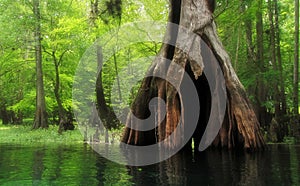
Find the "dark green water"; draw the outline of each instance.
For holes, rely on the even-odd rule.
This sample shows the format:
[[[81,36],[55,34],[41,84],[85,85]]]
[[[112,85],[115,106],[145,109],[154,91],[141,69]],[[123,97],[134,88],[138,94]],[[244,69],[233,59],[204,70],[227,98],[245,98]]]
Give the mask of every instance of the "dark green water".
[[[284,145],[270,145],[266,151],[252,154],[231,152],[209,151],[196,156],[185,153],[180,153],[161,163],[149,166],[141,167],[129,167],[111,162],[103,158],[92,150],[89,145],[65,146],[38,146],[34,147],[17,145],[0,144],[0,185],[97,185],[162,185],[300,185],[300,146]]]

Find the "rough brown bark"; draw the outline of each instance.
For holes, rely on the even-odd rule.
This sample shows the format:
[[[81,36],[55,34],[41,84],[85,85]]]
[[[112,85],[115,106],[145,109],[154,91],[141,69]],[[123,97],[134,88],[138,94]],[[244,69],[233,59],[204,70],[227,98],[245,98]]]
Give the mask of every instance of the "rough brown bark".
[[[153,75],[153,77],[149,76],[143,80],[141,87],[132,105],[131,110],[132,114],[129,114],[122,140],[124,143],[136,145],[149,145],[163,140],[173,132],[180,120],[183,125],[188,125],[180,114],[185,109],[181,101],[180,92],[176,92],[176,88],[180,86],[185,72],[176,70],[173,64],[176,64],[184,68],[192,77],[197,88],[201,86],[205,88],[203,88],[200,101],[202,105],[207,101],[208,103],[200,115],[200,119],[197,129],[205,127],[206,121],[209,116],[211,103],[209,99],[210,94],[207,86],[204,86],[206,80],[200,81],[200,77],[206,77],[202,74],[203,68],[203,63],[199,48],[201,42],[196,38],[191,38],[186,36],[182,30],[173,32],[169,26],[166,33],[167,41],[176,39],[176,46],[182,46],[174,48],[166,44],[162,46],[159,56],[173,60],[169,66],[163,58],[156,58],[148,71],[148,75]],[[171,5],[171,9],[169,19],[170,22],[178,24],[183,27],[188,31],[194,33],[199,37],[203,39],[211,49],[218,61],[224,74],[228,100],[226,116],[221,129],[213,144],[215,146],[230,148],[242,146],[247,149],[255,149],[263,147],[265,143],[260,130],[258,121],[250,104],[244,89],[232,67],[229,57],[217,36],[215,23],[212,18],[212,13],[210,8],[205,0],[194,1],[190,0],[184,0],[180,1],[170,1]],[[162,121],[155,129],[148,131],[139,131],[131,129],[132,126],[139,125],[137,121],[133,119],[133,115],[138,118],[143,119],[147,118],[150,114],[148,107],[149,102],[153,97],[158,97],[165,100],[166,118],[161,113],[162,106],[157,104],[158,121]],[[180,134],[175,134],[176,138],[172,139],[167,146],[174,149],[181,141]],[[172,87],[169,83],[162,79],[155,77],[158,73],[163,73],[176,82]],[[196,132],[194,138],[199,140],[201,133]],[[195,54],[196,58],[191,58],[189,54]]]
[[[43,79],[42,60],[41,39],[41,24],[40,5],[39,0],[34,0],[33,3],[33,10],[35,17],[35,30],[34,34],[35,40],[35,46],[36,66],[36,109],[34,123],[32,128],[34,129],[41,128],[48,128],[48,124],[46,108],[45,99],[44,86]]]
[[[221,43],[218,37],[216,32],[216,28],[214,23],[204,28],[204,33],[210,42],[213,50],[223,70],[224,75],[226,83],[227,93],[229,102],[227,108],[228,112],[227,114],[228,122],[223,123],[223,128],[227,126],[228,131],[222,135],[221,131],[219,134],[221,141],[218,143],[222,146],[226,146],[230,148],[237,146],[242,146],[248,149],[254,149],[263,147],[265,144],[263,137],[261,133],[259,123],[257,119],[247,96],[244,88],[233,69],[229,57]]]

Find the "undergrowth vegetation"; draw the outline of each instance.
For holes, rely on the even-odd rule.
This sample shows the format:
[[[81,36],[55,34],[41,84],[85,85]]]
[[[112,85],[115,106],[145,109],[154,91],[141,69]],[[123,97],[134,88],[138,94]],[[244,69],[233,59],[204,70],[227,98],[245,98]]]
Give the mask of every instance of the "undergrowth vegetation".
[[[68,144],[83,143],[83,137],[78,129],[76,129],[72,131],[67,131],[61,134],[58,133],[58,126],[52,125],[51,124],[47,130],[44,129],[34,130],[31,129],[31,126],[25,125],[4,125],[0,124],[0,143],[8,143],[23,144],[42,143],[47,144],[49,143]]]

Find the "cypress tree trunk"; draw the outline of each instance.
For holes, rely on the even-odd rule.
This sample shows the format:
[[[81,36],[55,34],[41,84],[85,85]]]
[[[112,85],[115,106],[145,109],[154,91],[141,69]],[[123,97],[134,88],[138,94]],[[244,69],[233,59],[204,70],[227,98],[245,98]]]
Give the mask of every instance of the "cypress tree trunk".
[[[189,125],[184,115],[180,114],[186,110],[186,106],[182,102],[181,92],[177,92],[175,86],[180,87],[183,80],[184,72],[180,71],[175,72],[174,63],[183,68],[193,78],[193,82],[197,89],[201,106],[199,123],[193,136],[196,147],[199,143],[211,112],[213,94],[210,92],[206,77],[203,72],[203,63],[202,59],[207,59],[202,56],[201,50],[211,50],[213,55],[217,60],[222,70],[225,80],[227,95],[227,103],[225,117],[222,127],[212,145],[229,148],[240,147],[248,149],[255,149],[263,147],[265,143],[260,130],[258,121],[246,95],[245,90],[234,71],[229,58],[216,33],[216,27],[212,17],[212,13],[214,9],[214,1],[204,0],[195,1],[189,0],[170,0],[170,9],[169,22],[179,25],[203,40],[206,44],[206,49],[197,38],[186,38],[184,31],[176,30],[169,25],[165,37],[169,41],[176,41],[176,47],[164,43],[159,54],[160,58],[156,58],[148,71],[148,75],[144,79],[137,95],[131,107],[131,113],[128,117],[123,137],[122,142],[133,145],[147,145],[154,144],[165,139],[174,132],[179,123],[185,125]],[[164,100],[166,104],[162,106],[159,102],[156,107],[158,121],[161,121],[155,129],[144,131],[134,130],[133,128],[140,124],[133,116],[142,119],[148,118],[150,114],[148,107],[149,102],[153,97],[158,97]],[[184,134],[176,134],[175,136],[179,137],[172,140],[166,145],[171,148],[176,147],[182,140],[178,138]],[[156,74],[164,74],[176,82],[173,86],[165,80],[157,77]],[[198,57],[193,58],[188,55],[196,52]],[[169,65],[162,57],[172,61]],[[184,47],[187,51],[180,49],[179,45]],[[163,112],[163,108],[166,111],[165,118]]]
[[[256,33],[257,37],[256,42],[257,50],[256,59],[258,66],[259,74],[265,74],[266,70],[264,62],[264,50],[263,39],[264,35],[263,28],[262,6],[263,2],[264,1],[260,0],[258,2],[258,9],[256,13]],[[264,77],[261,76],[263,75],[260,75],[257,79],[257,83],[256,102],[256,114],[260,123],[262,127],[266,127],[269,125],[267,108],[264,105],[266,101],[266,86],[267,86],[264,82]]]
[[[42,61],[41,38],[41,24],[40,5],[39,0],[34,0],[33,3],[33,10],[35,17],[35,30],[34,34],[35,40],[35,46],[36,66],[36,107],[35,118],[33,126],[33,129],[42,128],[48,128],[48,123],[46,109],[45,99],[44,86],[43,80]]]
[[[8,113],[7,109],[5,105],[0,109],[0,117],[2,120],[2,124],[6,125],[7,124],[11,123],[11,118],[10,120],[9,111]]]
[[[299,117],[299,72],[299,0],[295,0],[295,34],[294,57],[294,71],[293,94],[293,103],[294,101],[293,108],[294,106],[293,111],[294,116],[292,124],[292,135],[296,137],[299,141],[300,140],[300,136]]]
[[[120,123],[116,115],[113,111],[113,110],[109,105],[105,99],[104,90],[102,82],[102,69],[101,69],[98,74],[97,80],[96,81],[96,85],[97,111],[101,119],[101,121],[105,127],[106,128],[110,130],[116,128],[120,125]],[[101,66],[103,62],[102,49],[100,46],[97,46],[97,58],[98,68]],[[108,137],[108,132],[107,135]]]

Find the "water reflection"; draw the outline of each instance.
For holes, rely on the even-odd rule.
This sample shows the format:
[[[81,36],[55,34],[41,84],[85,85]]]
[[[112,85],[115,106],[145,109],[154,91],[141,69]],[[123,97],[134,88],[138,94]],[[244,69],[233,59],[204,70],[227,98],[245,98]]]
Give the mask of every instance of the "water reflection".
[[[300,146],[276,145],[271,145],[266,151],[254,153],[234,152],[212,150],[202,153],[193,154],[184,152],[177,154],[171,158],[159,164],[145,167],[139,167],[131,168],[131,175],[133,175],[133,182],[139,185],[146,185],[150,183],[154,185],[300,185],[299,174],[300,176],[300,165],[299,161],[300,155]]]
[[[165,161],[155,165],[140,167],[132,167],[120,165],[109,161],[103,158],[93,151],[91,147],[87,145],[67,146],[36,146],[32,147],[0,144],[0,185],[299,185],[300,183],[300,146],[276,145],[269,146],[267,151],[252,154],[246,153],[211,150],[203,153],[182,152],[177,154]]]
[[[40,185],[40,180],[42,180],[42,176],[45,169],[44,165],[44,161],[43,161],[45,154],[45,149],[40,149],[33,152],[32,172],[32,175],[33,185]]]

